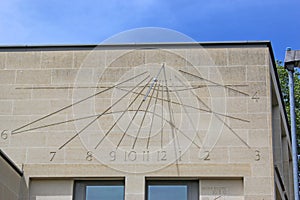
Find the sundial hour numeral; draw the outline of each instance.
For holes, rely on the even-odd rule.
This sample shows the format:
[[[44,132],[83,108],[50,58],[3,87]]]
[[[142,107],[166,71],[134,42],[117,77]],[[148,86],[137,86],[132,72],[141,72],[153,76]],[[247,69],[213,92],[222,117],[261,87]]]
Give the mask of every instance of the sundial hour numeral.
[[[209,153],[209,151],[205,151],[204,154],[205,152],[204,160],[210,160]]]
[[[115,161],[116,159],[116,151],[112,151],[109,153],[110,159],[110,161]]]
[[[9,131],[7,130],[3,130],[1,133],[1,137],[4,141],[5,140],[8,138]]]
[[[251,100],[252,99],[256,101],[254,102],[258,102],[259,98],[260,99],[258,95],[258,91],[256,91],[252,96]]]
[[[167,159],[167,152],[165,151],[157,151],[157,160],[160,161],[166,161]]]
[[[206,151],[204,152],[205,156],[204,154],[204,159],[205,161],[209,161],[210,159],[210,152],[208,151]]]
[[[86,155],[86,160],[88,161],[92,161],[93,159],[93,155],[91,151],[88,151]]]
[[[50,161],[54,161],[53,160],[57,152],[50,152]]]
[[[261,158],[261,154],[259,150],[255,150],[255,161],[259,161]]]

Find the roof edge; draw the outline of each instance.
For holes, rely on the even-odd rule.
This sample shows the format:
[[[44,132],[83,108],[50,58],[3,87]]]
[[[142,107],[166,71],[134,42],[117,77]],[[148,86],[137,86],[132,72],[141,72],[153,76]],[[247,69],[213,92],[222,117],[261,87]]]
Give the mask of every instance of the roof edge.
[[[141,47],[146,46],[144,47],[159,46],[196,46],[200,45],[205,46],[209,46],[230,45],[234,45],[232,46],[239,45],[266,45],[270,43],[271,42],[266,40],[262,40],[260,41],[224,41],[202,42],[178,42],[156,43],[131,43],[117,44],[119,43],[113,44],[61,44],[40,44],[18,45],[1,45],[0,43],[0,49],[13,49],[40,48],[86,48],[105,47]]]
[[[22,177],[23,175],[23,170],[22,172],[19,168],[7,155],[0,149],[0,158],[1,156],[4,160],[4,162],[5,160],[17,174]]]

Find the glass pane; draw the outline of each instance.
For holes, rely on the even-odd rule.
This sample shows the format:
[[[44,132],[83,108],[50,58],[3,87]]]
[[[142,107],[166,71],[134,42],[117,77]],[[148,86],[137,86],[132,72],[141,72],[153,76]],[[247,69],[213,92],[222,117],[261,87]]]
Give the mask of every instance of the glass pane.
[[[148,188],[148,200],[187,200],[187,192],[188,188],[187,185],[149,185]]]
[[[104,186],[87,186],[86,189],[86,200],[123,200],[124,198],[124,186],[115,186],[117,185],[106,186],[102,185]]]

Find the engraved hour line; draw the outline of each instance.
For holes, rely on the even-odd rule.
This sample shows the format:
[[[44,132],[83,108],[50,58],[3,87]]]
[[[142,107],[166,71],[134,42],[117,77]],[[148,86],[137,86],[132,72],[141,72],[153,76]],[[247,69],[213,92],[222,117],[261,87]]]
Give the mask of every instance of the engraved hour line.
[[[176,137],[174,131],[174,127],[171,125],[175,125],[173,121],[172,121],[173,119],[170,100],[170,95],[168,89],[168,85],[166,75],[165,67],[163,66],[164,81],[165,81],[167,97],[168,101],[168,105],[170,118],[171,126],[172,135],[174,139],[174,150],[175,158],[177,158],[177,154],[176,139],[177,138],[178,146],[179,150],[180,149],[179,142],[178,143],[178,138]],[[175,163],[177,171],[177,174],[180,175],[179,167],[178,162],[178,161],[179,160],[175,159]]]
[[[184,106],[195,109],[196,110],[202,111],[204,112],[211,113],[222,116],[236,120],[246,122],[250,123],[249,122],[251,121],[244,119],[240,118],[225,114],[212,111],[211,109],[208,110],[192,106],[193,105],[182,104],[178,102],[174,101],[171,101],[170,99],[170,103]],[[167,99],[163,99],[158,97],[159,100],[165,101],[169,102],[168,101]],[[125,89],[117,88],[121,90],[127,91],[129,90]],[[137,94],[136,92],[132,92],[132,93]]]
[[[162,66],[157,74],[153,79],[153,81],[150,86],[146,94],[147,95],[145,95],[143,100],[145,101],[145,100],[148,96],[150,92],[154,85],[154,83],[156,83],[159,76],[161,72],[164,67],[164,63],[163,62]]]
[[[48,86],[42,86],[40,87],[17,87],[14,89],[21,90],[50,90],[69,89],[105,89],[111,86],[56,86],[52,87]],[[188,90],[192,89],[196,89],[204,87],[218,87],[221,85],[217,85],[213,84],[215,85],[204,85],[192,86],[188,88],[184,89],[177,89],[177,91]],[[245,87],[249,85],[244,85],[227,84],[221,86],[232,87]],[[130,88],[134,86],[126,85],[128,86],[119,86],[119,88]],[[170,91],[171,92],[175,90]],[[174,87],[176,87],[175,85]]]
[[[171,126],[175,129],[185,137],[196,146],[200,149],[202,147],[196,143],[190,138],[182,131],[168,120],[165,118],[161,118],[163,117],[159,115],[153,112],[152,112],[154,115],[160,118]],[[146,112],[145,110],[141,110],[139,111]]]
[[[220,84],[218,83],[204,78],[193,74],[182,70],[179,70],[179,72],[181,72],[185,74],[187,74],[194,77],[198,78],[202,80],[204,80],[211,83],[216,85],[219,86],[223,87],[230,90],[234,91],[238,93],[240,93],[246,96],[248,96],[250,95],[246,93],[236,89],[229,87],[225,85]]]
[[[191,123],[192,127],[196,134],[196,135],[198,138],[201,144],[201,147],[203,143],[201,139],[198,134],[198,132],[194,124],[192,119],[191,118],[189,114],[189,111],[188,113],[185,106],[183,106],[183,108],[185,112],[185,113],[188,117],[188,118]],[[180,102],[180,104],[183,104],[181,99],[179,98],[178,98]],[[175,77],[178,81],[180,79],[175,75]],[[179,96],[178,92],[177,91],[175,92],[177,96]]]
[[[135,137],[134,142],[132,146],[132,148],[133,150],[136,144],[138,136],[139,138],[140,131],[144,122],[145,118],[149,108],[150,104],[152,100],[152,98],[154,94],[155,89],[157,85],[157,81],[155,81],[154,86],[154,90],[153,88],[152,93],[149,100],[147,105],[146,110],[144,113],[142,120],[137,133]],[[149,95],[148,93],[147,97]],[[143,101],[145,101],[144,98]]]
[[[141,76],[149,72],[144,72],[140,74],[139,74],[121,82],[96,93],[92,95],[78,101],[62,108],[56,111],[46,115],[31,122],[16,129],[12,130],[11,134],[13,134],[17,131],[28,126],[40,121],[44,119],[62,111],[76,105],[85,101],[100,94],[105,92],[118,86],[129,81]]]
[[[156,96],[155,100],[154,105],[151,121],[149,132],[147,140],[146,148],[147,148],[148,150],[149,146],[151,135],[153,125],[155,114],[157,102],[157,98],[159,93],[159,87],[156,91]]]
[[[80,134],[91,125],[102,116],[106,113],[114,106],[118,103],[125,97],[129,94],[130,94],[131,91],[128,91],[128,92],[115,102],[110,106],[103,112],[100,114],[94,119],[90,122],[77,133],[63,144],[63,145],[59,147],[59,150],[63,148],[65,146]],[[145,80],[149,78],[150,75],[147,76],[147,77],[137,84],[138,85],[142,84]],[[136,87],[133,87],[135,88],[132,88],[133,91]],[[145,86],[146,88],[146,85]]]
[[[27,129],[20,131],[14,132],[13,134],[23,133],[24,132],[28,132],[34,130],[40,129],[52,126],[54,126],[58,125],[75,121],[86,119],[93,117],[95,117],[99,115],[98,114],[90,116],[74,119],[69,120],[55,123],[50,124],[37,127],[32,127],[34,128]],[[191,108],[206,112],[212,113],[229,118],[245,122],[250,122],[250,121],[232,116],[207,110],[184,104],[172,101],[171,102],[171,103],[180,105]],[[162,101],[162,108],[163,106],[163,101],[168,101],[165,99],[163,99],[163,85],[162,88],[162,96],[161,98],[157,97],[153,97]],[[163,115],[163,108],[162,110],[162,117]],[[137,94],[136,92],[132,92],[132,93]],[[159,91],[159,89],[155,89],[158,91]],[[123,89],[126,91],[129,91],[127,90]],[[177,91],[179,91],[178,89]]]
[[[145,101],[143,98],[139,105],[134,114],[131,120],[130,120],[128,125],[125,131],[124,131],[122,136],[116,147],[118,149],[126,134],[134,120],[138,112]],[[138,97],[140,95],[137,95],[137,96],[134,100],[130,105],[128,108],[129,110],[129,108]],[[145,88],[142,89],[140,93],[145,89]],[[150,83],[149,81],[147,85]]]
[[[107,136],[110,132],[115,126],[118,122],[129,109],[131,106],[140,95],[142,92],[150,82],[151,80],[151,79],[146,83],[148,84],[145,84],[141,91],[139,93],[135,98],[122,113],[119,117],[111,127],[102,138],[97,144],[94,149],[97,149],[98,147]],[[137,86],[141,84],[140,82],[136,87],[132,88],[131,90],[126,93],[127,94],[128,94],[132,91],[137,88]],[[118,101],[122,100],[123,97],[121,97]],[[147,78],[142,81],[144,81],[148,78],[150,77],[148,75]]]
[[[219,120],[233,133],[239,140],[249,148],[251,149],[251,148],[247,143],[247,142],[242,139],[227,123],[223,120],[220,117],[220,116],[212,112],[216,117]],[[211,108],[202,101],[200,97],[197,96],[194,92],[193,90],[192,93],[207,109],[211,110]],[[181,81],[180,79],[179,81]]]
[[[164,121],[163,122],[164,114],[164,100],[163,102],[164,96],[164,86],[162,83],[161,88],[162,88],[162,92],[161,97],[162,95],[161,102],[161,108],[162,106],[161,111],[162,118],[161,123],[161,128],[162,126],[161,131],[161,148],[163,148],[163,134],[164,130],[163,129],[164,125],[163,127]]]
[[[45,128],[53,126],[55,126],[66,123],[82,120],[98,116],[100,114],[96,114],[94,115],[89,116],[73,119],[54,123],[41,126],[35,127],[28,129],[27,129],[20,131],[15,132],[12,134],[17,134],[27,132],[34,130]],[[188,105],[187,105],[180,103],[172,101],[171,102],[171,103],[180,105],[191,108],[206,112],[212,113],[229,118],[234,119],[245,122],[250,122],[250,121],[243,119],[239,118],[224,114],[210,111],[208,110],[202,109]],[[162,108],[163,106],[163,101],[168,101],[166,100],[161,98],[155,97],[153,97],[157,100],[162,100]],[[162,111],[162,117],[163,115],[163,109]],[[128,91],[127,89],[126,91]],[[120,110],[119,112],[121,112]],[[108,114],[107,112],[106,114]]]

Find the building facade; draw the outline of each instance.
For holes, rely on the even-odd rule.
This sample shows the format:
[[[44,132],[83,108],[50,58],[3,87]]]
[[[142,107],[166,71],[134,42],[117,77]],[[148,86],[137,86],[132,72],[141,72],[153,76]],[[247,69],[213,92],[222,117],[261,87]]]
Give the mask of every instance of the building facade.
[[[256,42],[146,44],[102,45],[20,46],[0,47],[0,146],[1,150],[0,199],[63,200],[125,199],[130,200],[141,199],[154,200],[166,199],[207,200],[219,199],[250,200],[293,199],[291,149],[291,143],[286,114],[282,99],[272,48],[269,42]]]

